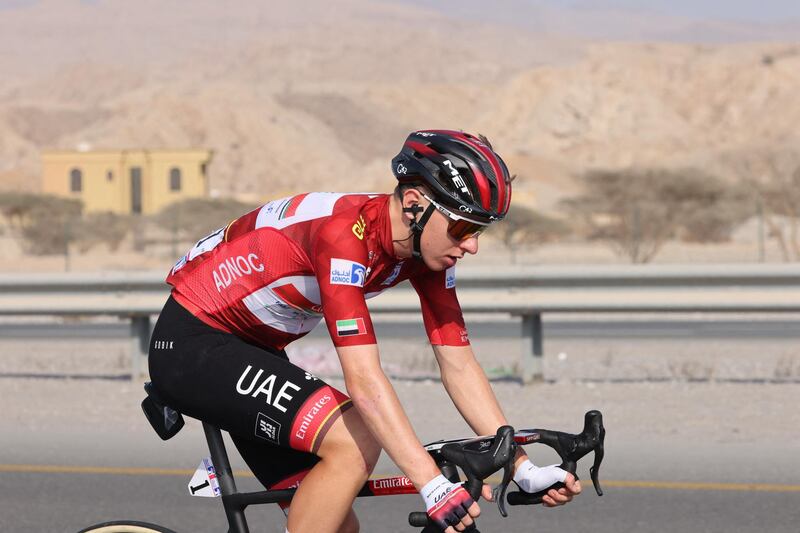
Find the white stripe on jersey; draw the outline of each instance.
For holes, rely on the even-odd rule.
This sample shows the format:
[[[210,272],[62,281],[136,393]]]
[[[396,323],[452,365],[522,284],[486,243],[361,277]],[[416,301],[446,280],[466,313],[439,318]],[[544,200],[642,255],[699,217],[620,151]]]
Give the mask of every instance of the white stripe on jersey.
[[[280,297],[276,292],[288,285],[294,288],[303,298],[316,305],[320,305],[321,299],[318,285],[315,276],[288,276],[274,281],[268,286],[263,287],[250,294],[242,300],[249,311],[262,323],[280,331],[292,334],[308,333],[321,321],[321,314],[305,308],[301,302],[289,302]]]
[[[337,201],[344,196],[358,194],[369,195],[373,197],[378,195],[374,193],[343,193],[313,192],[307,194],[297,206],[290,206],[294,213],[290,216],[285,216],[287,205],[295,196],[274,200],[264,205],[259,212],[255,224],[255,228],[269,227],[279,229],[298,223],[324,217],[330,216]]]

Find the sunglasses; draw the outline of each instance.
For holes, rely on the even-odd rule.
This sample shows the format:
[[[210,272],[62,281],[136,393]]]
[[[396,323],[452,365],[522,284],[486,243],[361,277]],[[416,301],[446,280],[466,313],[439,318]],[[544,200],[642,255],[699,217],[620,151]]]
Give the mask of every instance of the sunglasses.
[[[448,218],[448,225],[447,232],[451,237],[460,242],[470,238],[479,236],[490,224],[477,222],[456,214],[444,207],[426,195],[422,194],[434,207]]]

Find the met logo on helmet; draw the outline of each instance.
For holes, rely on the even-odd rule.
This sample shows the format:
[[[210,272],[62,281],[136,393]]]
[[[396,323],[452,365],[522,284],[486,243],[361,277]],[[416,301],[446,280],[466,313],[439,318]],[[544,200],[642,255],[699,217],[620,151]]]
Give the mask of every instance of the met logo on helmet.
[[[455,186],[461,191],[466,194],[471,198],[472,196],[463,179],[459,172],[450,160],[446,159],[442,162],[450,171],[452,180]]]

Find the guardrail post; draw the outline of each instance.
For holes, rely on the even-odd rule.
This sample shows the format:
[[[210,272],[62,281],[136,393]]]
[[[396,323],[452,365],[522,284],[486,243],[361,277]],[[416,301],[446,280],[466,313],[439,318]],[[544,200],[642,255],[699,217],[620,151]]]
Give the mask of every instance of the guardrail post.
[[[132,381],[137,381],[141,375],[141,365],[149,350],[150,330],[150,315],[132,316],[130,327],[131,349],[130,358],[131,356],[131,377]]]
[[[542,319],[540,311],[522,315],[522,358],[521,365],[523,382],[527,384],[543,379],[543,340]]]

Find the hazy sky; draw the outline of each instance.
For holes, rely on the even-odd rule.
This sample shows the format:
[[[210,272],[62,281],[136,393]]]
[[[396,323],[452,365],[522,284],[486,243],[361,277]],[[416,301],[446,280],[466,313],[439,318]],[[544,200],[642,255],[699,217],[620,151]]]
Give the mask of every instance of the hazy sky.
[[[513,8],[513,6],[547,6],[579,9],[584,8],[599,10],[613,8],[673,15],[704,20],[726,20],[772,22],[778,22],[788,19],[800,19],[800,0],[624,0],[495,0],[494,9]],[[38,0],[0,0],[0,9],[15,8],[36,3]],[[400,3],[407,2],[441,8],[443,4],[453,5],[453,1],[431,0],[393,0]],[[85,3],[97,3],[107,1],[123,2],[128,0],[79,0]],[[483,6],[492,5],[488,2],[482,1]],[[191,0],[186,0],[187,5],[191,5]]]
[[[650,12],[702,20],[722,20],[778,22],[788,19],[800,19],[800,0],[626,0],[495,0],[492,5],[494,10],[518,7],[545,6],[578,9],[621,9],[642,12]],[[398,0],[402,2],[407,2],[439,8],[444,4],[455,9],[454,2],[450,0]],[[457,3],[466,4],[471,9],[480,3],[484,10],[489,3],[482,1],[478,2],[461,0]]]
[[[614,7],[641,10],[651,10],[659,13],[683,16],[700,19],[724,19],[778,22],[789,18],[800,19],[800,0],[764,0],[760,1],[748,0],[608,0],[548,0],[541,3],[548,5],[602,8]]]

